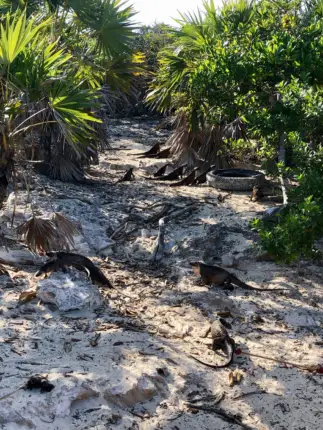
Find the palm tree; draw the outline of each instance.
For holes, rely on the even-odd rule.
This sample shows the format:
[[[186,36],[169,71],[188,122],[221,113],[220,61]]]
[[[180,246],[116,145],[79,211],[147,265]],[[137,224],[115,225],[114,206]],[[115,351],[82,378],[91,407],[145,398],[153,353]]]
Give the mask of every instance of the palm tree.
[[[136,70],[129,47],[129,42],[132,36],[134,26],[131,20],[133,13],[132,8],[123,4],[118,0],[93,0],[87,3],[71,0],[69,1],[30,2],[0,1],[0,8],[9,7],[16,12],[6,12],[0,32],[0,69],[2,81],[1,106],[3,106],[2,116],[5,120],[2,129],[2,151],[6,154],[2,159],[9,165],[9,154],[18,154],[22,157],[27,156],[45,161],[52,176],[61,179],[80,179],[82,175],[82,165],[91,154],[95,154],[98,138],[97,125],[103,122],[99,119],[101,86],[113,80],[115,92],[125,88],[132,73]],[[123,61],[125,66],[122,74],[118,77],[115,65]]]

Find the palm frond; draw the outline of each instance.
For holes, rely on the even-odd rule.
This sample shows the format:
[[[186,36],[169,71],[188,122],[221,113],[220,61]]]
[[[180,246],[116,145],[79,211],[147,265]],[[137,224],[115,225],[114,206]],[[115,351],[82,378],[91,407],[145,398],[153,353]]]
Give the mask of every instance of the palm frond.
[[[109,56],[114,56],[126,52],[130,53],[130,41],[133,35],[134,25],[131,20],[135,14],[132,7],[125,2],[118,0],[89,0],[85,2],[77,0],[67,0],[68,5],[76,14],[79,19],[85,26],[91,30],[91,36],[97,40],[97,46],[100,51]]]
[[[73,56],[62,49],[58,49],[58,45],[57,41],[53,43],[49,43],[45,37],[36,37],[16,59],[10,68],[10,80],[16,87],[28,94],[28,102],[35,102],[41,100],[46,90],[52,83],[58,80],[66,79],[68,69],[67,64]]]
[[[182,112],[177,115],[176,128],[166,143],[171,147],[172,154],[178,164],[187,164],[189,169],[201,165],[215,165],[219,168],[226,168],[230,166],[230,162],[223,151],[224,147],[223,134],[223,128],[219,126],[205,125],[200,130],[194,131],[190,129],[186,114]]]
[[[17,227],[17,233],[20,238],[23,239],[31,250],[36,253],[42,253],[50,251],[57,242],[59,238],[59,234],[56,227],[52,221],[33,216],[32,218],[27,221],[23,224]]]
[[[52,18],[45,19],[37,23],[37,17],[26,18],[26,13],[17,11],[14,15],[7,13],[5,18],[5,22],[0,26],[0,64],[8,65],[12,63],[15,59],[37,35],[41,29],[47,26],[52,22]]]
[[[49,177],[55,180],[59,180],[63,182],[81,182],[84,178],[84,173],[81,167],[64,154],[57,154],[51,161],[49,167]]]
[[[51,220],[34,216],[28,220],[28,221],[17,227],[17,233],[20,238],[25,241],[32,252],[39,253],[43,253],[54,250],[70,250],[70,247],[74,245],[73,235],[77,233],[77,229],[73,223],[62,215],[55,213]]]
[[[95,138],[95,132],[91,124],[95,122],[101,123],[100,119],[91,114],[93,108],[99,107],[99,93],[96,91],[77,88],[72,88],[67,86],[62,83],[59,83],[51,88],[49,99],[49,105],[52,111],[54,119],[57,123],[62,134],[78,155],[82,152],[80,145],[87,147],[88,141]]]
[[[63,250],[64,247],[64,249],[68,249],[70,245],[73,246],[74,244],[74,238],[73,236],[77,234],[78,230],[75,224],[67,218],[59,213],[55,212],[52,219],[60,235],[60,242]]]

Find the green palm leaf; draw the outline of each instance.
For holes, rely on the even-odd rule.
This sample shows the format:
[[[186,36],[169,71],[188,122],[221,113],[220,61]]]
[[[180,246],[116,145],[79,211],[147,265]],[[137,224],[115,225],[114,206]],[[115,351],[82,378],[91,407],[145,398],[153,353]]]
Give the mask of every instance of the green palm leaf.
[[[108,55],[114,55],[126,52],[130,52],[129,43],[133,35],[134,25],[131,20],[134,15],[132,6],[127,6],[126,3],[119,0],[89,0],[85,3],[78,0],[67,0],[68,5],[76,14],[79,19],[85,27],[91,29],[91,36],[97,40],[97,45],[98,49]]]
[[[88,145],[89,140],[95,138],[95,131],[92,126],[93,122],[101,123],[101,120],[96,117],[92,114],[92,109],[99,106],[99,97],[98,92],[91,90],[86,90],[78,88],[70,88],[63,83],[53,84],[49,97],[49,103],[53,116],[66,140],[73,148],[78,153],[80,153],[80,144]]]
[[[40,30],[47,26],[52,22],[51,18],[43,20],[38,24],[36,22],[37,17],[26,19],[26,14],[24,13],[16,12],[13,16],[8,13],[5,18],[4,24],[1,24],[0,29],[0,64],[8,65],[12,63],[15,59],[37,35]]]

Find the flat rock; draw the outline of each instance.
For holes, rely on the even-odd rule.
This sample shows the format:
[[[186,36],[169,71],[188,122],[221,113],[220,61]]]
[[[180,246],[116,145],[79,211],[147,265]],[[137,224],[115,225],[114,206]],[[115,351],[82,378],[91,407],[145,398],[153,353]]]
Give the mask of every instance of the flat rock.
[[[231,254],[227,254],[222,256],[221,261],[222,265],[228,267],[233,267],[235,264],[235,259]]]
[[[144,402],[150,400],[159,394],[163,394],[166,387],[166,383],[163,377],[159,375],[156,370],[156,373],[138,375],[127,372],[127,375],[124,375],[121,382],[115,385],[113,385],[107,388],[104,393],[104,398],[108,401],[110,401],[120,406],[133,406],[138,403]]]
[[[84,308],[92,310],[97,308],[102,304],[102,299],[98,288],[92,284],[85,274],[74,269],[70,269],[68,273],[59,272],[53,273],[50,277],[40,281],[38,284],[38,289],[37,296],[45,303],[55,304],[60,311],[65,312]]]

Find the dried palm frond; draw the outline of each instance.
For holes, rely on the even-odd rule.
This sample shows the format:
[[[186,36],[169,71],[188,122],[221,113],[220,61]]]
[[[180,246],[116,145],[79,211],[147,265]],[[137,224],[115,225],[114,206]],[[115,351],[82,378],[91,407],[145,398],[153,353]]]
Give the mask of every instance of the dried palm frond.
[[[57,243],[59,237],[59,233],[56,227],[52,221],[40,218],[34,216],[21,225],[17,227],[17,233],[20,238],[23,239],[31,250],[31,251],[43,253],[53,249],[53,244]]]
[[[49,175],[52,179],[56,180],[60,180],[64,182],[75,181],[82,181],[84,178],[84,173],[81,167],[80,167],[74,162],[64,155],[58,154],[53,159],[50,164]]]
[[[208,125],[207,123],[200,131],[191,131],[185,113],[180,113],[177,117],[176,128],[166,143],[171,146],[171,151],[178,164],[186,163],[189,169],[196,167],[215,165],[219,168],[228,168],[231,164],[225,151],[224,138],[223,132],[224,130],[223,126]]]
[[[223,130],[222,126],[205,125],[202,131],[202,142],[201,146],[199,150],[199,155],[206,160],[208,165],[216,165],[217,169],[221,169],[225,168],[232,167],[233,163],[229,158],[229,155],[224,145],[223,134]]]
[[[52,218],[53,222],[56,226],[59,233],[60,243],[60,249],[69,249],[71,245],[72,247],[74,244],[74,240],[73,236],[77,234],[78,230],[75,224],[67,218],[59,213],[55,212]]]
[[[240,119],[242,118],[236,118],[234,121],[226,125],[223,130],[223,137],[227,139],[237,140],[241,139],[248,140],[246,128],[246,124]]]
[[[63,216],[57,213],[56,212],[51,220],[45,219],[34,216],[23,224],[17,227],[17,233],[20,238],[24,240],[32,252],[38,253],[42,253],[54,250],[65,250],[69,251],[70,247],[74,245],[73,235],[77,232],[76,226],[69,220]]]

